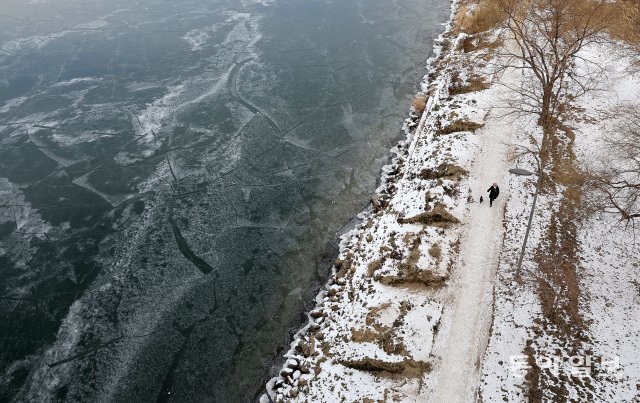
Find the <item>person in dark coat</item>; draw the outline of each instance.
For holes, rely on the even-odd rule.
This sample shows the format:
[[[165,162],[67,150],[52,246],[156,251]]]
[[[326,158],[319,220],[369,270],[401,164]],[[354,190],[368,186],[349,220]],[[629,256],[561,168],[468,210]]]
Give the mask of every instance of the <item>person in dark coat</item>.
[[[490,207],[491,207],[494,200],[498,197],[499,193],[499,188],[496,182],[494,182],[491,187],[486,191],[489,192]]]

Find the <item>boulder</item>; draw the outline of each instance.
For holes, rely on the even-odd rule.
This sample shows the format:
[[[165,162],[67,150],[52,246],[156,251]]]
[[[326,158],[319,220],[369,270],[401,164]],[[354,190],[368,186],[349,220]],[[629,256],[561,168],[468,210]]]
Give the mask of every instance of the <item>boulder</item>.
[[[325,315],[324,314],[323,311],[316,309],[317,310],[312,310],[309,314],[312,318],[316,319],[321,317]]]

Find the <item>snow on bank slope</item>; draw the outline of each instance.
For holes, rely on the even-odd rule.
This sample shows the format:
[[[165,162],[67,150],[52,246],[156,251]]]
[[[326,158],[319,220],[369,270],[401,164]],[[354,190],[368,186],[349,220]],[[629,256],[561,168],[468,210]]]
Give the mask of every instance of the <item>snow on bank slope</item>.
[[[477,49],[467,54],[463,49],[464,34],[455,39],[446,34],[439,39],[440,56],[432,61],[432,71],[422,88],[429,97],[424,125],[395,147],[393,164],[384,168],[385,175],[372,204],[372,210],[363,216],[364,222],[342,239],[340,256],[334,268],[335,274],[317,299],[318,305],[309,315],[309,322],[296,336],[287,355],[288,360],[278,377],[271,380],[268,386],[270,397],[276,401],[424,401],[434,394],[450,402],[453,390],[433,389],[435,385],[465,388],[471,396],[478,374],[478,363],[484,348],[491,319],[492,278],[501,238],[503,202],[489,208],[486,190],[493,181],[501,181],[505,176],[510,127],[492,123],[482,128],[487,114],[504,93],[504,87],[478,82],[478,77],[491,77],[487,63],[490,58],[488,49]],[[409,132],[418,124],[415,118],[405,125]],[[487,200],[481,206],[476,202],[483,193]],[[450,377],[462,378],[449,384]]]

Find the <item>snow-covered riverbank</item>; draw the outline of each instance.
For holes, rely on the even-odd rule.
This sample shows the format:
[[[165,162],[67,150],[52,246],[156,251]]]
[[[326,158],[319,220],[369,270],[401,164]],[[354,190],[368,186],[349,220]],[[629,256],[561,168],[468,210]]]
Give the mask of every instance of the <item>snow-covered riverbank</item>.
[[[297,335],[287,356],[289,360],[277,378],[272,379],[268,388],[275,400],[327,401],[389,398],[423,400],[432,393],[441,365],[444,372],[475,367],[481,356],[491,318],[491,271],[499,252],[503,202],[489,208],[488,201],[478,205],[479,198],[492,182],[504,176],[509,131],[492,125],[483,129],[486,117],[496,99],[501,99],[505,88],[488,83],[492,78],[489,65],[491,51],[462,35],[455,36],[451,24],[437,42],[436,57],[429,61],[429,70],[422,89],[428,98],[422,120],[416,113],[405,123],[408,137],[393,149],[393,163],[385,168],[382,183],[373,199],[371,211],[362,214],[363,223],[342,238],[341,252],[327,290],[319,295],[317,308],[309,313],[309,322]],[[468,331],[485,334],[478,345],[460,353],[468,358],[447,356],[448,342]],[[461,243],[475,243],[476,247],[467,249],[460,255]],[[487,240],[491,247],[482,247]]]
[[[450,25],[437,42],[437,57],[431,59],[422,89],[429,99],[421,119],[416,113],[407,123],[408,138],[395,146],[393,163],[385,168],[382,184],[373,198],[371,210],[362,214],[363,223],[342,238],[340,255],[325,291],[321,293],[305,327],[300,330],[286,355],[288,360],[278,376],[270,381],[268,390],[274,401],[388,401],[419,402],[524,401],[562,396],[593,401],[631,401],[638,398],[637,342],[640,338],[639,320],[624,321],[629,316],[638,318],[638,271],[640,256],[631,228],[619,227],[605,217],[558,216],[581,206],[566,204],[573,201],[560,181],[540,195],[521,275],[515,271],[535,187],[536,177],[516,177],[507,171],[517,165],[535,171],[531,155],[515,158],[516,150],[542,135],[534,114],[510,114],[523,95],[516,91],[528,77],[519,69],[494,67],[506,65],[498,56],[515,45],[503,31],[471,38]],[[540,288],[546,274],[536,272],[549,229],[560,221],[576,226],[576,279],[571,290],[579,294],[576,315],[584,325],[574,344],[558,339],[559,334],[542,325],[549,309]],[[638,76],[625,74],[602,56],[615,50],[612,44],[583,52],[612,74],[603,85],[611,89],[609,96],[597,98],[603,102],[582,102],[573,118],[566,122],[580,134],[568,143],[576,153],[575,166],[588,164],[603,130],[598,114],[623,99],[637,97]],[[553,355],[565,361],[563,370],[572,371],[566,362],[578,356],[620,359],[619,371],[593,380],[554,375]],[[495,181],[501,185],[500,198],[490,209],[486,189]],[[568,139],[575,135],[562,127]]]

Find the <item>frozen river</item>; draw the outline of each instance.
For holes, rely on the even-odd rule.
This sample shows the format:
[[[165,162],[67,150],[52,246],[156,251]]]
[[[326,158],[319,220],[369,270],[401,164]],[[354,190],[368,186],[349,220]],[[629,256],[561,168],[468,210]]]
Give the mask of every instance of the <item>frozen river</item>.
[[[396,141],[435,37],[449,14],[448,0],[0,0],[0,385],[0,401],[243,401],[252,400],[326,274],[335,256],[335,236],[367,204],[388,151]]]

